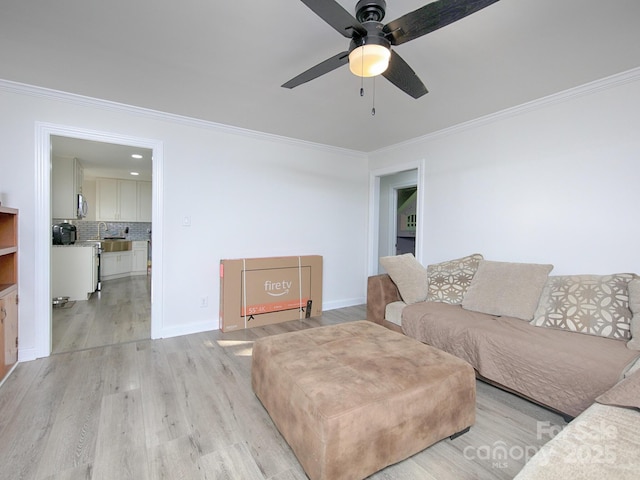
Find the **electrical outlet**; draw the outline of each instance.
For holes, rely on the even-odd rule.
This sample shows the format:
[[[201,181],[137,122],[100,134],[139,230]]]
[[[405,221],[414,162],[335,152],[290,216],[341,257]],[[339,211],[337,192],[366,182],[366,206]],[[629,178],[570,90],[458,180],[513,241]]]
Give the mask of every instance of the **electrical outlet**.
[[[208,298],[209,297],[205,296],[201,298],[200,307],[203,308],[207,307],[208,305]]]

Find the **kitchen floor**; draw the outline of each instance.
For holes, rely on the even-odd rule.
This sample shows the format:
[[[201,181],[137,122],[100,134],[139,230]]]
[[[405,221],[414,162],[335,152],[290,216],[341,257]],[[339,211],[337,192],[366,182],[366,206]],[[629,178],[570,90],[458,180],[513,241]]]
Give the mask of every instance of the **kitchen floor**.
[[[150,303],[151,275],[143,275],[105,281],[102,282],[102,291],[94,293],[88,301],[77,301],[69,308],[54,308],[52,318],[52,353],[59,353],[142,340],[150,338],[151,312]]]

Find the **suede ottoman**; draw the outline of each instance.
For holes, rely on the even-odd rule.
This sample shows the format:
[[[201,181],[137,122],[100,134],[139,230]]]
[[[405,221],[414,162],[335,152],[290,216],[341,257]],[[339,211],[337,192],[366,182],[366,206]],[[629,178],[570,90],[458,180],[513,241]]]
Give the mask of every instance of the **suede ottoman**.
[[[362,479],[383,468],[407,458],[440,440],[468,429],[475,421],[475,376],[473,368],[466,362],[449,354],[367,321],[359,321],[264,337],[254,342],[252,364],[252,387],[279,430],[292,449],[308,476],[313,480]]]

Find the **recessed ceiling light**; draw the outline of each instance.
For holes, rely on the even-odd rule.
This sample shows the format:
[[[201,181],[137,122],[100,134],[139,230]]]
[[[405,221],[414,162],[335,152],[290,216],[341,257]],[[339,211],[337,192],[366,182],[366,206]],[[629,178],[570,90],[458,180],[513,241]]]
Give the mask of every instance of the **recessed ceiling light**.
[[[143,156],[139,154],[132,154],[131,157],[136,159],[140,159],[144,157]]]
[[[130,175],[134,176],[138,176],[139,174],[139,172],[130,172]]]

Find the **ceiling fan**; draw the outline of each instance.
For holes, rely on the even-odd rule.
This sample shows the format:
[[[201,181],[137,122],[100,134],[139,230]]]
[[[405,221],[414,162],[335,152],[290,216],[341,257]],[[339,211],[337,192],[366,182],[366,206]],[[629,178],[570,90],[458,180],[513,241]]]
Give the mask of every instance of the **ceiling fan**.
[[[385,15],[386,0],[359,0],[355,7],[356,14],[355,18],[334,0],[300,0],[332,27],[345,37],[352,39],[348,49],[320,63],[285,83],[282,87],[293,88],[327,73],[349,62],[351,72],[358,76],[367,77],[382,75],[401,90],[416,99],[429,92],[413,70],[391,47],[405,43],[459,20],[494,3],[499,0],[437,0],[384,25],[381,23]]]

